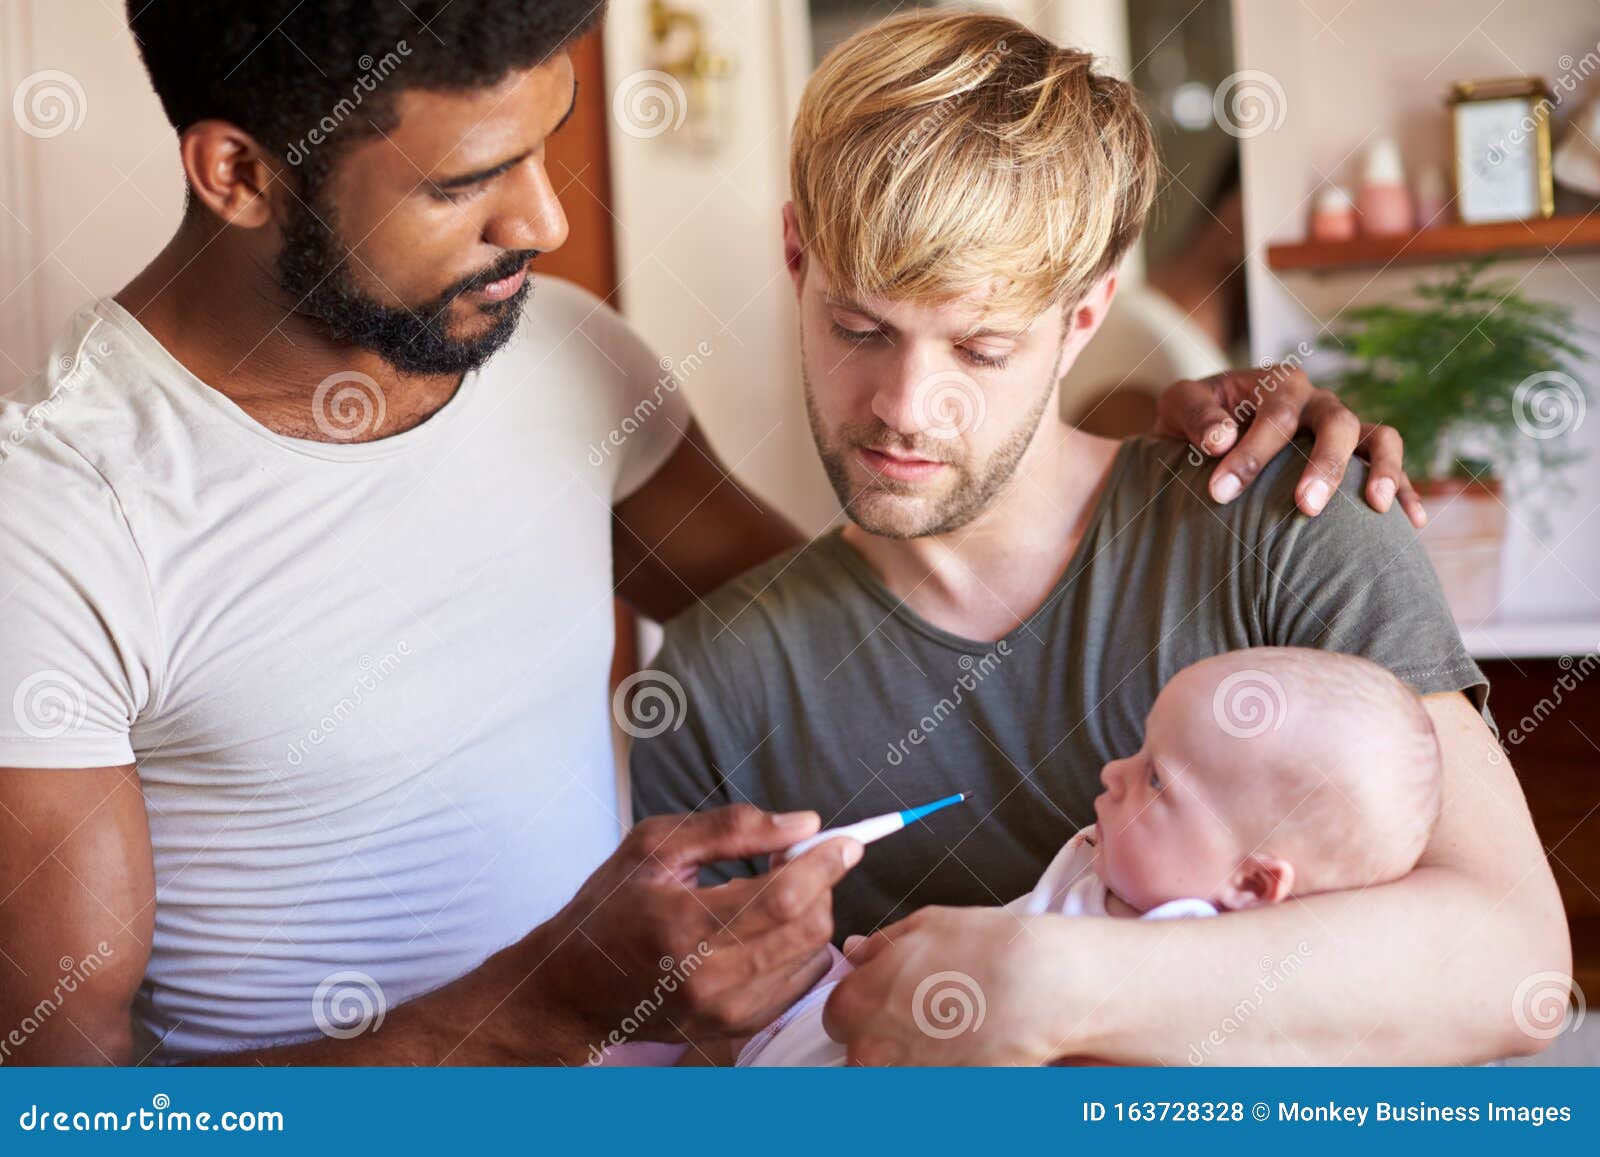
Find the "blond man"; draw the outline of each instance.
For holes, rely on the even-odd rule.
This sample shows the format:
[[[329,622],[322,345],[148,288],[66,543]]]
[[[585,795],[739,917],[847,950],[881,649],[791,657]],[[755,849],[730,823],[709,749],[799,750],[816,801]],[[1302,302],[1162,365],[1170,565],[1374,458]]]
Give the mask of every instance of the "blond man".
[[[1464,649],[1425,557],[1401,512],[1367,510],[1356,474],[1325,495],[1301,475],[1303,445],[1271,459],[1254,488],[1228,505],[1177,445],[1093,438],[1056,421],[1059,377],[1097,330],[1117,289],[1116,264],[1139,234],[1157,175],[1151,133],[1130,86],[1011,21],[994,16],[917,14],[888,21],[842,44],[816,71],[798,113],[784,240],[799,306],[808,409],[819,453],[851,522],[838,531],[754,570],[672,624],[659,666],[686,691],[685,726],[636,746],[632,772],[642,812],[677,812],[739,800],[774,809],[813,808],[832,824],[966,791],[974,798],[875,848],[833,891],[837,932],[869,935],[827,1007],[829,1029],[861,1063],[1039,1063],[1070,1055],[1133,1063],[1180,1063],[1221,1024],[1237,1022],[1239,963],[1302,957],[1295,981],[1209,1055],[1226,1063],[1457,1063],[1534,1050],[1540,1043],[1519,1031],[1515,997],[1526,976],[1570,967],[1564,916],[1536,834],[1482,711],[1487,683]],[[1169,677],[1209,655],[1264,644],[1355,653],[1387,667],[1422,695],[1443,747],[1444,813],[1415,872],[1379,887],[1169,928],[1121,921],[1021,920],[992,906],[1024,892],[1067,838],[1092,820],[1098,768],[1140,748],[1140,725]],[[982,1033],[930,1033],[918,998],[936,973],[964,976],[986,1001]],[[1310,490],[1327,510],[1313,521],[1289,511]],[[717,867],[711,882],[758,871],[754,861]]]

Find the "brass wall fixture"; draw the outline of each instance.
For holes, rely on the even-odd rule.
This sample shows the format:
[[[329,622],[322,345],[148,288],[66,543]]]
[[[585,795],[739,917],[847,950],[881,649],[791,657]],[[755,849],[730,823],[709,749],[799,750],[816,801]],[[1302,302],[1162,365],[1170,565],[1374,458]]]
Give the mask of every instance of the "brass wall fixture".
[[[704,16],[699,12],[672,4],[669,0],[649,0],[649,25],[653,66],[676,82],[682,95],[682,121],[689,141],[700,147],[715,147],[725,135],[726,89],[734,67],[731,58],[711,50]]]

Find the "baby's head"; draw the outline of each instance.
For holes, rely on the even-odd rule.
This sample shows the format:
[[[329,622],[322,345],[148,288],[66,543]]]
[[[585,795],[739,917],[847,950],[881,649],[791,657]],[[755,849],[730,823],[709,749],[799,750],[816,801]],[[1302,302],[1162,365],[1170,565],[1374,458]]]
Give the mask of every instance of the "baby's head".
[[[1330,652],[1296,648],[1259,648],[1226,653],[1188,666],[1165,685],[1147,717],[1144,743],[1137,755],[1107,764],[1100,775],[1107,790],[1095,800],[1099,837],[1095,870],[1116,895],[1143,911],[1177,898],[1204,898],[1222,909],[1239,909],[1301,895],[1380,883],[1406,875],[1419,859],[1439,811],[1441,758],[1430,719],[1416,694],[1387,670],[1367,660]]]

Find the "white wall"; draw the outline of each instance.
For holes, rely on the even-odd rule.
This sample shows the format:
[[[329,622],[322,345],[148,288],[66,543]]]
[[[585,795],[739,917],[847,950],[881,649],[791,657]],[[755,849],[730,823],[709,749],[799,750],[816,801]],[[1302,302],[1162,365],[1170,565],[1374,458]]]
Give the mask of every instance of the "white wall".
[[[1435,269],[1360,270],[1328,275],[1272,272],[1265,265],[1266,243],[1304,237],[1308,198],[1324,175],[1353,185],[1365,143],[1380,135],[1395,135],[1405,152],[1408,168],[1424,161],[1448,165],[1450,150],[1445,98],[1454,80],[1532,74],[1555,80],[1565,56],[1580,58],[1600,41],[1600,10],[1589,0],[1542,0],[1537,8],[1488,0],[1312,0],[1234,0],[1238,68],[1268,72],[1282,88],[1282,124],[1242,141],[1253,351],[1258,359],[1284,355],[1345,307],[1397,296]],[[1600,436],[1600,414],[1594,408],[1570,443],[1591,455],[1571,476],[1578,493],[1564,501],[1514,491],[1502,618],[1512,623],[1550,620],[1575,626],[1549,654],[1594,650],[1600,639]],[[1571,303],[1580,324],[1600,330],[1600,256],[1563,256],[1501,263],[1495,275],[1511,277],[1532,297]],[[1546,509],[1549,528],[1541,533],[1533,515],[1535,501]],[[1591,389],[1600,381],[1600,362],[1583,368]],[[1582,94],[1593,97],[1599,87],[1592,78]],[[1480,649],[1494,653],[1492,637]]]
[[[715,151],[695,151],[674,132],[651,137],[628,135],[613,117],[611,140],[621,303],[624,312],[664,357],[682,358],[704,341],[714,352],[683,386],[718,453],[742,479],[814,534],[833,518],[837,506],[815,457],[803,408],[796,319],[782,253],[780,207],[785,199],[791,37],[780,34],[784,5],[730,0],[702,0],[695,6],[708,15],[711,46],[734,57],[735,71],[724,87],[729,113],[726,137]],[[614,93],[650,63],[644,4],[613,3],[605,33],[608,86]]]
[[[41,364],[50,339],[70,314],[87,301],[116,291],[149,260],[175,227],[182,210],[182,182],[176,140],[145,77],[120,4],[93,0],[3,0],[0,8],[0,234],[0,392],[9,392]],[[26,97],[47,82],[64,95],[67,120],[29,119],[39,136],[26,133],[14,109],[15,94],[28,78],[48,69],[66,74],[72,81],[36,82],[24,90]]]

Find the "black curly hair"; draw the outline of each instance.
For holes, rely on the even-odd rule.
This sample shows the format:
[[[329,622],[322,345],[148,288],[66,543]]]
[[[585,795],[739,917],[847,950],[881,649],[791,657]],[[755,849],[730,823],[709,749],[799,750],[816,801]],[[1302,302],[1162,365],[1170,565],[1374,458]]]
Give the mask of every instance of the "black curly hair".
[[[492,85],[512,71],[533,67],[589,30],[603,16],[603,0],[127,0],[128,22],[167,117],[180,134],[201,119],[222,119],[240,126],[266,147],[298,165],[297,148],[319,126],[336,125],[327,135],[330,146],[366,135],[371,125],[392,128],[394,98],[404,89],[464,90]]]

